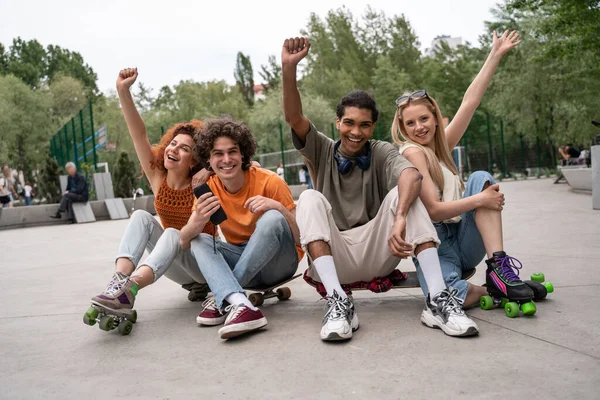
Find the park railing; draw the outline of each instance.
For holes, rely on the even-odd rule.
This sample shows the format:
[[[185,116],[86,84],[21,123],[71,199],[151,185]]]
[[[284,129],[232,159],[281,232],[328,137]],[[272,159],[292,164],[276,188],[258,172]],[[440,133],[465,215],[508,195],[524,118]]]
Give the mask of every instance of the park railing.
[[[96,165],[98,164],[97,150],[106,145],[106,129],[101,129],[96,133],[94,129],[93,109],[91,101],[83,108],[64,125],[50,140],[50,146],[51,154],[57,161],[60,166],[64,166],[68,162],[74,162],[79,169],[81,163]]]

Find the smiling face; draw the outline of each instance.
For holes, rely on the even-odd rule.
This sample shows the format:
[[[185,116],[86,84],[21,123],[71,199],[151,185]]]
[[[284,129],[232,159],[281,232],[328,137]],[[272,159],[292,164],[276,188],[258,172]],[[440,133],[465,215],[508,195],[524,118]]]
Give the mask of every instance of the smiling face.
[[[187,134],[177,134],[165,148],[164,155],[164,166],[167,171],[180,171],[186,174],[189,174],[190,169],[195,165],[192,152],[193,146],[193,137]]]
[[[220,179],[225,182],[235,179],[244,174],[242,167],[243,163],[243,158],[238,144],[230,138],[226,136],[222,136],[215,139],[210,154],[209,163],[211,168]]]
[[[410,140],[424,146],[429,146],[433,141],[437,127],[437,122],[435,116],[425,104],[411,104],[402,110],[400,123],[402,124],[404,133]]]
[[[342,117],[336,119],[336,125],[340,134],[341,142],[341,147],[344,153],[350,156],[355,156],[360,154],[368,140],[372,137],[376,125],[372,118],[372,114],[371,109],[359,108],[353,107],[345,107]]]

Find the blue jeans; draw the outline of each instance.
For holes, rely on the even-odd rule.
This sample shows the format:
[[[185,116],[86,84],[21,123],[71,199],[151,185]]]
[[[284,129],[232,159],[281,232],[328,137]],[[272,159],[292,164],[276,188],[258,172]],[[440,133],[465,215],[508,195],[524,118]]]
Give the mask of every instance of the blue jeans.
[[[25,196],[25,204],[26,206],[30,206],[32,203],[32,196]]]
[[[457,223],[434,223],[438,236],[441,242],[438,251],[443,276],[447,286],[458,290],[459,297],[464,300],[467,294],[468,286],[467,282],[461,279],[462,276],[475,268],[485,255],[485,247],[475,221],[475,209],[461,215],[461,221]],[[464,198],[480,193],[486,183],[492,184],[496,183],[491,174],[485,171],[476,171],[468,179],[463,197]],[[413,260],[417,268],[418,278],[423,291],[426,296],[428,292],[424,277],[416,259]]]
[[[212,236],[203,233],[191,241],[191,251],[198,262],[199,267],[214,295],[217,307],[222,308],[225,298],[234,293],[244,293],[243,288],[262,287],[271,286],[290,278],[297,270],[299,261],[298,255],[291,230],[285,218],[279,211],[269,210],[258,219],[255,230],[247,243],[236,245],[223,242],[217,239],[215,249]]]

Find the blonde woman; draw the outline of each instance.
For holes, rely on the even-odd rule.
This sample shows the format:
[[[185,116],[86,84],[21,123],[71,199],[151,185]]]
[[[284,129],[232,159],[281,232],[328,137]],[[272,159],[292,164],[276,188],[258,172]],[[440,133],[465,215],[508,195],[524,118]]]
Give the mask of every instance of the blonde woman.
[[[465,93],[462,103],[452,122],[445,129],[442,122],[442,115],[436,102],[424,89],[401,97],[395,102],[398,106],[391,130],[395,141],[401,146],[400,151],[423,175],[420,197],[434,223],[441,243],[438,251],[445,281],[448,286],[456,289],[465,306],[476,304],[482,296],[491,293],[499,297],[507,297],[513,301],[528,302],[533,298],[533,292],[518,276],[521,263],[504,252],[501,213],[505,203],[504,195],[499,191],[499,186],[488,172],[478,171],[470,176],[465,186],[460,178],[450,152],[459,142],[483,96],[503,55],[519,43],[519,33],[506,31],[500,38],[494,31],[492,49],[482,68]],[[487,252],[486,287],[476,286],[461,279],[465,272],[475,268]],[[417,268],[423,290],[427,294],[427,287],[419,268]]]

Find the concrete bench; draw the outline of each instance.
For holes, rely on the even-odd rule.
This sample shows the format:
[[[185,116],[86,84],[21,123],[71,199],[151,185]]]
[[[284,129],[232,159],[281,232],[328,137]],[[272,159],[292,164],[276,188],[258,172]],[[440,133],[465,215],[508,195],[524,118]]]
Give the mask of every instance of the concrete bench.
[[[561,168],[560,170],[567,182],[573,189],[577,190],[592,191],[592,169],[584,166],[570,166]]]
[[[53,219],[49,216],[56,214],[59,204],[42,204],[28,207],[21,206],[12,208],[0,208],[0,230],[40,226],[67,224],[66,218],[58,219]],[[153,203],[154,201],[154,195],[149,196],[142,196],[137,198],[134,206],[132,198],[122,199],[125,209],[129,215],[132,209],[136,210],[141,209],[145,210],[154,215],[156,214]],[[110,215],[109,210],[104,200],[95,200],[87,203],[91,209],[96,220],[110,220]]]
[[[88,201],[84,203],[82,202],[72,202],[74,218],[76,223],[82,223],[95,222],[96,219],[91,206]]]

